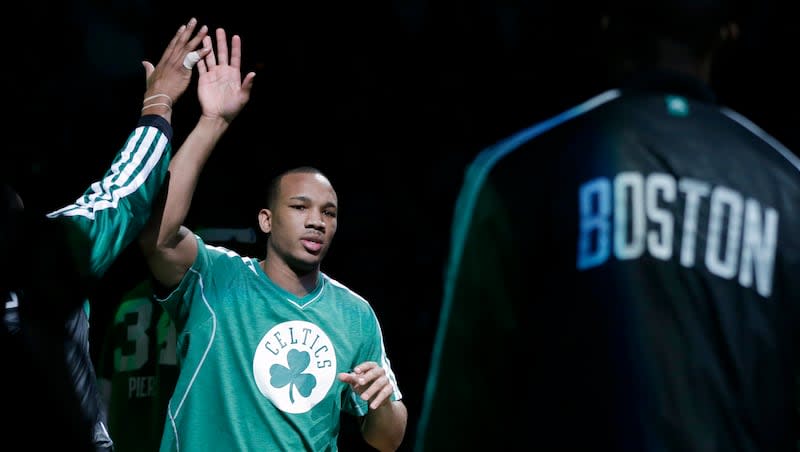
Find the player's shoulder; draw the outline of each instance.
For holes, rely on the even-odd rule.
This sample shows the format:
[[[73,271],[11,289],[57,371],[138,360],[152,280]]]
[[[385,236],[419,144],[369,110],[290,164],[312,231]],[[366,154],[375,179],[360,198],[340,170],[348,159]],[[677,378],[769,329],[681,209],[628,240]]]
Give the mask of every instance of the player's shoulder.
[[[210,243],[203,241],[198,235],[198,244],[210,258],[216,262],[225,261],[238,266],[239,264],[249,266],[252,258],[244,255],[232,249],[220,244]]]
[[[200,273],[205,273],[209,276],[226,279],[234,277],[243,277],[246,275],[259,276],[258,264],[258,260],[253,257],[244,255],[239,252],[219,244],[208,244],[198,237],[198,256],[196,268]]]
[[[323,279],[325,286],[325,290],[330,292],[338,298],[347,301],[352,302],[354,306],[360,306],[368,309],[370,305],[366,298],[361,295],[349,287],[337,280],[322,272],[320,274]]]
[[[500,161],[504,161],[512,155],[516,155],[519,150],[524,149],[535,148],[543,144],[551,145],[550,141],[555,136],[561,136],[567,131],[574,132],[576,128],[585,128],[588,119],[596,120],[610,115],[610,111],[617,108],[613,106],[622,102],[622,91],[618,89],[611,89],[595,95],[585,100],[537,122],[506,137],[486,148],[473,159],[468,170],[468,174],[473,173],[482,174],[491,171]],[[603,128],[594,127],[596,133],[601,132]],[[573,133],[569,133],[564,136],[571,137]]]
[[[201,241],[202,246],[209,252],[214,254],[223,255],[231,258],[235,258],[237,256],[241,256],[239,253],[227,247],[217,244]]]

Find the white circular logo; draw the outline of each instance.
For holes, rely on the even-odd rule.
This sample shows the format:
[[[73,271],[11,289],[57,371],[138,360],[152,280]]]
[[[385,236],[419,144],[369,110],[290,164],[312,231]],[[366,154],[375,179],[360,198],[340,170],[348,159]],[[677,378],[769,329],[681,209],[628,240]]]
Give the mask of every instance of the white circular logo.
[[[290,413],[303,413],[308,411],[323,399],[332,385],[336,376],[336,356],[330,339],[322,330],[312,323],[301,321],[289,321],[277,325],[267,332],[260,341],[253,360],[253,373],[257,387],[278,409]]]

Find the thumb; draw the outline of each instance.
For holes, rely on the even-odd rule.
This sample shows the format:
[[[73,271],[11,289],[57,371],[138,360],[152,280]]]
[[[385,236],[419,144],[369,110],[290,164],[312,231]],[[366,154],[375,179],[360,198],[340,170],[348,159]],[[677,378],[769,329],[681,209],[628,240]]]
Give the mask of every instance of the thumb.
[[[148,61],[142,61],[142,64],[145,70],[146,75],[146,79],[149,79],[154,70],[154,68],[153,64]]]

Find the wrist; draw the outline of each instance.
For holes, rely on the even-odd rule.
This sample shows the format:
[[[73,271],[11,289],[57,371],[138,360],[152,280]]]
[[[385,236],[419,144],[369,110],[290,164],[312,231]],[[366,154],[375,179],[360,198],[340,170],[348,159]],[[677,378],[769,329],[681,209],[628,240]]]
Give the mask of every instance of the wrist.
[[[173,100],[169,95],[161,93],[152,94],[146,93],[141,110],[142,115],[159,115],[168,119],[170,119],[172,110]]]
[[[197,124],[205,128],[211,128],[223,132],[227,129],[230,123],[224,118],[220,116],[214,116],[203,114],[201,114]]]
[[[171,115],[172,109],[168,104],[164,103],[152,103],[145,106],[141,109],[141,115],[159,115],[169,120],[171,119]]]
[[[143,101],[143,105],[147,105],[149,103],[156,102],[160,102],[167,103],[171,106],[174,104],[173,99],[169,95],[162,93],[152,93],[146,92],[145,97]]]

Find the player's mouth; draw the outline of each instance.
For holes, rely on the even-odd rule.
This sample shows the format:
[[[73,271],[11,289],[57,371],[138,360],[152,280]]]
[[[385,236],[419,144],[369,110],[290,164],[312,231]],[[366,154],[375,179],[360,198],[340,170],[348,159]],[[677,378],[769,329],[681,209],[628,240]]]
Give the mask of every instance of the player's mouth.
[[[307,251],[313,254],[318,254],[322,247],[322,242],[318,240],[305,238],[306,239],[301,239],[301,242]]]

